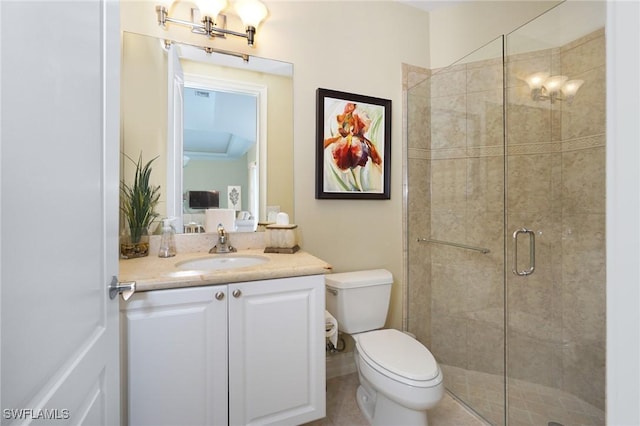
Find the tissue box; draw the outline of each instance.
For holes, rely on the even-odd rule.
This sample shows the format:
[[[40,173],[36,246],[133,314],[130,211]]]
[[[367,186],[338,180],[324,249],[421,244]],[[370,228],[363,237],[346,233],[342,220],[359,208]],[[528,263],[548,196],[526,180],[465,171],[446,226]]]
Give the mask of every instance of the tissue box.
[[[297,236],[297,230],[296,232],[297,225],[293,224],[283,225],[271,224],[266,226],[265,235],[265,243],[266,247],[264,251],[266,253],[289,253],[289,254],[297,252],[300,248],[298,245]]]

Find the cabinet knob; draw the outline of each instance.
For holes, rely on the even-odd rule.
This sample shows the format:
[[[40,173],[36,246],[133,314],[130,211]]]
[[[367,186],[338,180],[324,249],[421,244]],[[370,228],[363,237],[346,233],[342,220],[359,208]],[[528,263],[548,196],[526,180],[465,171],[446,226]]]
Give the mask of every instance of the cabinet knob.
[[[216,300],[223,300],[225,295],[224,292],[220,291],[219,291],[217,292],[216,292],[214,297],[215,297]]]
[[[237,298],[241,296],[242,292],[238,289],[234,289],[232,293],[233,297]]]

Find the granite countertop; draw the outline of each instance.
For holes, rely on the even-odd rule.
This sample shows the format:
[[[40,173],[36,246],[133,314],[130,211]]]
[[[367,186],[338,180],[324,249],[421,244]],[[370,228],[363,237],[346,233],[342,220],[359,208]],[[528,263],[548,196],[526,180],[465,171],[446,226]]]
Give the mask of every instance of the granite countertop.
[[[136,292],[165,289],[222,284],[290,277],[323,274],[330,273],[332,268],[329,264],[304,251],[299,251],[293,254],[264,253],[264,249],[244,249],[232,254],[239,255],[262,256],[269,258],[268,262],[253,266],[211,271],[183,271],[176,267],[177,263],[188,260],[218,256],[229,256],[224,254],[209,254],[205,252],[179,253],[175,256],[170,258],[162,258],[152,255],[135,259],[120,260],[120,282],[136,281]]]

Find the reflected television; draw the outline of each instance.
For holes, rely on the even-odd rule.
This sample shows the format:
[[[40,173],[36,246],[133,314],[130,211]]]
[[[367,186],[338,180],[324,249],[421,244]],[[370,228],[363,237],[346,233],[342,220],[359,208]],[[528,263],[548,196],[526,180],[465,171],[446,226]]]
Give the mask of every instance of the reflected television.
[[[219,208],[219,191],[188,191],[188,205],[190,209],[198,209]]]

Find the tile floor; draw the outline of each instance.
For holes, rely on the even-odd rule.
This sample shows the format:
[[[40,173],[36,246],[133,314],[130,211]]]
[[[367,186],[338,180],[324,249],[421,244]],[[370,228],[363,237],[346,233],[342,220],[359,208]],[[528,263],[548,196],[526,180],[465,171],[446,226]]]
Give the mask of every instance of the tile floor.
[[[510,378],[508,385],[509,389],[509,426],[547,426],[551,421],[567,426],[600,426],[605,424],[605,412],[569,393],[553,388]],[[441,364],[446,386],[450,390],[458,397],[473,407],[484,417],[492,423],[498,425],[504,424],[503,415],[504,408],[503,398],[503,377]]]
[[[327,416],[323,419],[309,423],[305,426],[369,426],[357,405],[355,393],[358,385],[358,378],[356,372],[346,375],[332,378],[327,380]],[[429,426],[484,426],[489,425],[469,411],[446,392],[443,400],[433,409],[428,412]]]
[[[470,410],[448,392],[440,403],[428,413],[430,426],[474,426],[503,425],[503,404],[502,377],[445,365],[441,365],[446,381],[447,387],[460,399],[473,405],[489,422],[486,421]],[[548,426],[549,422],[555,422],[567,426],[600,426],[605,424],[604,412],[572,395],[559,390],[518,380],[510,380],[509,386],[510,396],[509,426]],[[355,395],[358,384],[358,378],[355,372],[327,380],[327,416],[323,419],[309,423],[305,426],[368,426],[367,422],[361,413],[357,404]]]

